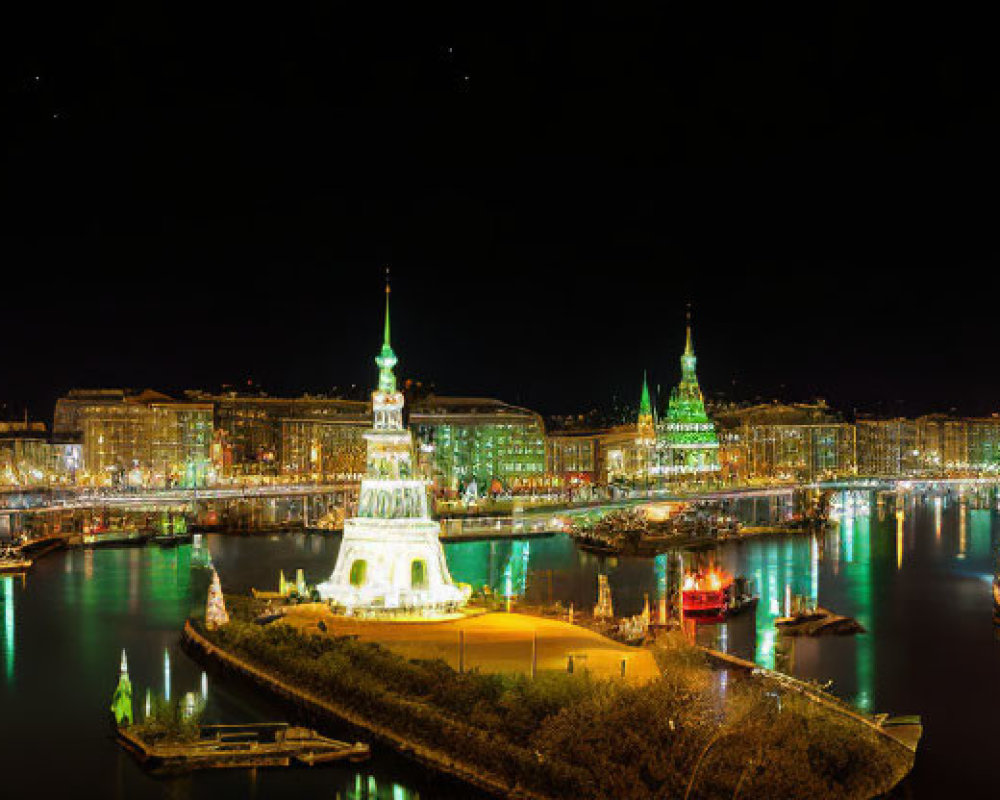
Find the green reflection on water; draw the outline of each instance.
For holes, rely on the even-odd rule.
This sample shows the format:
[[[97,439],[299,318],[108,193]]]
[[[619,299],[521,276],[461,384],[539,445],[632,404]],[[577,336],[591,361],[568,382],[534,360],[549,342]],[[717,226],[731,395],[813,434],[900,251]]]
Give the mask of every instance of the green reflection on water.
[[[850,527],[852,545],[849,558],[843,553],[842,569],[855,617],[865,628],[868,633],[856,635],[856,671],[857,693],[853,704],[864,710],[871,710],[873,698],[874,670],[872,587],[873,576],[871,552],[873,531],[870,516],[848,517],[845,522]],[[887,542],[890,538],[890,530],[884,526],[882,532]],[[895,529],[895,520],[885,523],[892,526],[892,534]]]
[[[756,630],[755,661],[762,666],[773,669],[775,665],[776,647],[778,643],[774,621],[789,612],[793,596],[806,596],[810,603],[815,603],[818,586],[815,537],[780,540],[759,540],[747,551],[745,566],[746,575],[753,579],[760,597],[757,608],[755,624]]]
[[[987,509],[973,509],[968,512],[969,518],[970,540],[970,555],[974,558],[989,559],[991,551],[991,511]]]
[[[3,587],[4,609],[4,651],[5,671],[7,682],[12,684],[14,676],[15,650],[14,582],[14,578],[10,576],[2,577]]]
[[[498,596],[523,597],[527,591],[531,564],[538,562],[552,563],[554,556],[557,561],[566,549],[566,544],[555,538],[544,538],[536,540],[514,539],[448,543],[445,548],[448,565],[453,578],[457,582],[469,584],[476,591],[480,591],[485,587]],[[570,569],[576,566],[572,561],[564,566]]]
[[[348,788],[344,796],[346,800],[418,800],[420,794],[394,782],[386,782],[380,785],[373,775],[363,775],[357,772],[354,777],[353,786]]]

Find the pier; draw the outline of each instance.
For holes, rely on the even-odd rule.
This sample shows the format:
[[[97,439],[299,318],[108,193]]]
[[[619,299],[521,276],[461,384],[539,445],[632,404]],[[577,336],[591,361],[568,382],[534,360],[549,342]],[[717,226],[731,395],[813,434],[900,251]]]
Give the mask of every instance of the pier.
[[[148,742],[133,728],[119,727],[116,734],[121,745],[135,756],[140,763],[154,773],[177,774],[196,770],[268,767],[286,767],[296,762],[308,766],[342,760],[354,762],[370,757],[370,747],[362,742],[349,743],[325,737],[310,729],[294,727],[285,722],[235,725],[203,725],[199,727],[199,739],[192,741]]]

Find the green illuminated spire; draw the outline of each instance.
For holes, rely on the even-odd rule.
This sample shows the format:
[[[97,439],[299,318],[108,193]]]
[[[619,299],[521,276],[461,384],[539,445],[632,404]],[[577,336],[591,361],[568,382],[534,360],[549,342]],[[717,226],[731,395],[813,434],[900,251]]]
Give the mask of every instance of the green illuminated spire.
[[[679,423],[703,423],[708,421],[696,372],[697,361],[692,342],[690,307],[687,312],[686,339],[684,352],[681,357],[681,379],[679,385],[671,393],[667,416],[669,421]]]
[[[384,333],[384,340],[380,354],[375,360],[379,370],[379,378],[378,391],[387,394],[396,393],[396,379],[392,370],[398,361],[390,344],[390,323],[389,302],[390,288],[387,269],[385,293],[386,297],[386,303]]]
[[[686,315],[686,334],[684,351],[681,357],[681,379],[671,392],[665,421],[662,426],[661,448],[663,455],[662,464],[668,474],[701,474],[718,471],[719,467],[718,452],[718,439],[714,424],[707,415],[696,372],[696,358],[693,345],[690,306]]]
[[[696,368],[696,358],[693,347],[692,341],[691,318],[690,305],[686,314],[686,339],[685,348],[681,359],[682,369],[682,383],[685,379],[697,385]]]
[[[650,399],[650,395],[647,380],[646,372],[644,369],[644,373],[639,412],[640,420],[645,417],[652,417],[652,405]]]
[[[655,424],[647,381],[646,372],[644,371],[639,413],[637,426],[640,437],[648,443],[652,443],[655,438]]]

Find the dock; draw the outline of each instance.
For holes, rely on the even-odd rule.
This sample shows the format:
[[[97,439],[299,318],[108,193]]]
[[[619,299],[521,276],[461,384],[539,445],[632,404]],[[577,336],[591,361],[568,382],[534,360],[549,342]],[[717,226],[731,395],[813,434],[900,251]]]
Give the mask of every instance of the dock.
[[[34,562],[30,559],[19,557],[13,558],[0,558],[0,574],[21,574],[27,572]]]
[[[136,757],[141,764],[155,774],[179,774],[197,770],[269,767],[286,767],[296,764],[309,766],[343,760],[355,762],[367,759],[370,755],[370,745],[361,742],[349,743],[325,737],[313,730],[282,723],[262,723],[237,725],[199,725],[199,738],[192,741],[151,742],[144,739],[137,728],[118,727],[116,733],[119,743]]]

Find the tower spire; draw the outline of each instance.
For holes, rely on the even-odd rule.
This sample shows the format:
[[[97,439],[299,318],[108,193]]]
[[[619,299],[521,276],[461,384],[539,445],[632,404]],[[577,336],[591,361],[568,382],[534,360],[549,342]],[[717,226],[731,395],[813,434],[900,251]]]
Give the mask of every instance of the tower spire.
[[[390,324],[389,301],[390,292],[389,273],[390,268],[386,267],[385,302],[384,338],[380,353],[375,360],[379,370],[379,376],[378,391],[387,394],[394,394],[396,390],[396,381],[393,369],[396,364],[397,360],[390,343]]]
[[[684,354],[690,356],[694,354],[692,341],[691,320],[691,306],[688,302],[686,310],[686,341]]]
[[[388,346],[390,342],[390,321],[389,296],[391,291],[390,284],[389,266],[386,267],[385,284],[386,306],[385,310],[384,333],[384,345]]]
[[[653,443],[655,436],[655,422],[653,414],[646,372],[644,369],[643,381],[640,402],[639,414],[637,422],[637,428],[639,436],[639,443],[647,446]]]
[[[652,414],[650,395],[648,387],[647,376],[646,370],[644,370],[643,381],[640,403],[640,417],[651,416]]]

